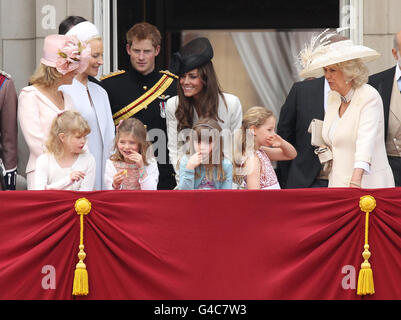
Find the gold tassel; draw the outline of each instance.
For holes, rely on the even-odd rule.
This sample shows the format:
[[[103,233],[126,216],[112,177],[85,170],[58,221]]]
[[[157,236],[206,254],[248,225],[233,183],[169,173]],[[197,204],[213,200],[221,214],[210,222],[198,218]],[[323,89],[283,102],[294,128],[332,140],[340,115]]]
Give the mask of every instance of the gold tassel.
[[[371,265],[368,261],[371,255],[370,250],[369,252],[368,236],[369,218],[369,214],[375,209],[376,205],[376,201],[374,197],[370,196],[362,196],[359,204],[362,211],[365,212],[365,240],[364,251],[362,254],[364,261],[361,265],[361,269],[359,273],[358,282],[357,294],[360,295],[374,294],[375,292],[374,288],[373,273]]]
[[[79,250],[80,250],[78,254],[79,262],[77,263],[74,275],[73,291],[72,294],[78,296],[88,295],[89,291],[88,278],[88,274],[85,263],[82,261],[86,258],[86,254],[84,251],[83,237],[84,233],[84,216],[90,213],[91,207],[91,203],[85,198],[81,198],[76,201],[75,205],[75,209],[77,213],[80,217],[80,241]]]

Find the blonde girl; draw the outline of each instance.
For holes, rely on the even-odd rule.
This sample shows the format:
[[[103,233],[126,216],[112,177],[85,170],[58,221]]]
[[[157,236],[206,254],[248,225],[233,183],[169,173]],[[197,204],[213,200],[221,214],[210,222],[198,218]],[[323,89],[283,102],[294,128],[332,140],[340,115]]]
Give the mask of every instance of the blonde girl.
[[[263,107],[256,106],[249,109],[244,115],[241,130],[235,134],[234,143],[234,153],[233,158],[235,174],[234,175],[234,182],[246,189],[281,189],[270,161],[290,160],[294,159],[297,154],[294,147],[275,133],[276,119],[271,111]]]
[[[183,190],[202,189],[232,189],[232,166],[231,162],[223,157],[223,149],[221,133],[221,128],[215,119],[200,118],[194,125],[191,132],[189,143],[189,152],[181,158],[179,165],[180,180],[179,181],[179,189]]]
[[[93,156],[84,148],[86,143],[86,136],[91,132],[88,124],[77,111],[65,111],[57,116],[52,123],[46,145],[47,152],[38,157],[35,173],[35,190],[63,190],[86,191],[93,191],[95,176],[95,161]]]
[[[120,122],[117,128],[114,147],[115,153],[107,160],[106,164],[104,181],[107,190],[156,190],[159,177],[159,173],[157,163],[154,157],[150,143],[147,139],[147,132],[145,127],[141,121],[135,118],[130,118]]]

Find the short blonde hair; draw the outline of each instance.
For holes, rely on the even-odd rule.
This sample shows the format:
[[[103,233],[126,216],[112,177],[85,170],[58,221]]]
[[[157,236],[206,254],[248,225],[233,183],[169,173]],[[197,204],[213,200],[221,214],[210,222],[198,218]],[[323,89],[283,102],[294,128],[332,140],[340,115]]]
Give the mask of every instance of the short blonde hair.
[[[352,88],[356,89],[367,83],[368,81],[369,72],[368,69],[361,59],[353,59],[347,61],[338,63],[337,65],[344,75],[346,81],[351,82]]]
[[[103,41],[103,39],[100,35],[96,35],[98,36],[95,36],[91,38],[90,38],[85,42],[88,44],[92,41],[96,40]]]
[[[245,151],[246,151],[246,135],[247,131],[253,126],[257,128],[261,127],[270,117],[275,117],[272,111],[264,107],[258,106],[254,106],[247,110],[243,117],[241,129],[240,131],[237,131],[234,137],[233,155],[233,159],[234,165],[240,166],[243,164]]]
[[[62,73],[58,72],[56,68],[45,65],[41,63],[40,64],[30,79],[30,84],[32,85],[36,84],[38,85],[42,85],[46,87],[49,87],[53,85],[56,81],[62,77]]]
[[[59,134],[64,133],[67,137],[73,135],[85,136],[89,134],[91,130],[87,122],[80,113],[76,111],[68,110],[61,113],[53,120],[46,143],[46,148],[48,152],[54,154],[55,157],[58,158],[62,157],[64,153],[64,147],[62,142],[59,137]]]

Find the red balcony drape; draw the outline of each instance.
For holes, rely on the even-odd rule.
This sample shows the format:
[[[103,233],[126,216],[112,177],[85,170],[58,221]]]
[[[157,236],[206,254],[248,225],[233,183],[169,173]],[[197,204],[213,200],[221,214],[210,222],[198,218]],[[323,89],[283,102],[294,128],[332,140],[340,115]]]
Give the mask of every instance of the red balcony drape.
[[[28,191],[0,192],[0,299],[141,299],[184,300],[236,299],[401,299],[401,201],[400,188],[368,190],[339,188],[333,189],[271,190],[261,191],[109,191],[84,193],[63,191]],[[357,296],[355,287],[362,258],[364,240],[365,214],[360,211],[359,198],[365,195],[375,196],[377,207],[370,216],[369,226],[370,262],[372,266],[376,293],[365,297]],[[89,276],[89,295],[84,297],[72,297],[72,288],[79,243],[79,217],[74,209],[75,201],[83,196],[91,202],[92,210],[84,219],[85,261]],[[55,289],[42,286],[50,274],[43,271],[45,266],[54,267]]]

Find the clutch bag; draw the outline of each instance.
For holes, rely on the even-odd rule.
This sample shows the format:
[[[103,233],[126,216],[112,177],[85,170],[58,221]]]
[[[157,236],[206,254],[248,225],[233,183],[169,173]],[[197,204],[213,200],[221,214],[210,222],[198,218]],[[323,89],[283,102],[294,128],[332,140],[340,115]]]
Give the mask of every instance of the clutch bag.
[[[318,147],[326,144],[325,143],[323,140],[322,133],[323,124],[323,121],[318,119],[312,119],[312,120],[309,126],[308,131],[311,135],[311,145],[314,146]]]

